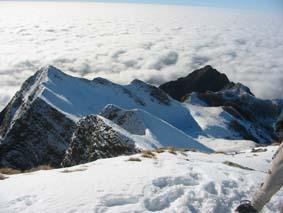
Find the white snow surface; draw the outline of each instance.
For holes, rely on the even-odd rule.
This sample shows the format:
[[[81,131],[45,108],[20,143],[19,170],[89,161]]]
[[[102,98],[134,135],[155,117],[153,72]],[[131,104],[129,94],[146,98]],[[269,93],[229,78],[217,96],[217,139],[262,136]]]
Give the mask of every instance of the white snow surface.
[[[110,159],[99,160],[86,164],[68,168],[66,173],[66,168],[7,176],[8,178],[0,181],[0,212],[7,213],[36,213],[41,212],[45,213],[86,212],[104,213],[147,212],[190,213],[227,213],[232,212],[242,199],[250,199],[263,179],[270,165],[272,156],[278,147],[270,145],[266,152],[252,153],[249,149],[235,155],[215,154],[209,154],[190,152],[173,154],[166,152],[158,154],[153,159],[143,158],[140,153],[131,157],[141,158],[141,162],[129,161],[130,156],[123,156]],[[283,195],[282,189],[270,202],[262,212],[268,213],[273,212],[279,212],[280,201]],[[254,169],[254,171],[228,166],[222,162],[229,161]]]
[[[196,140],[207,147],[215,151],[216,152],[235,152],[242,151],[242,150],[255,148],[258,145],[254,142],[249,140],[232,140],[217,138],[203,137],[201,136],[196,139]]]
[[[231,115],[223,110],[222,107],[205,107],[198,105],[189,104],[187,103],[186,105],[190,111],[192,115],[207,137],[221,138],[232,139],[239,139],[239,134],[233,131],[228,127],[229,123],[233,120],[236,120]]]
[[[141,81],[135,80],[127,85],[119,85],[102,78],[96,78],[91,81],[66,75],[59,70],[51,66],[47,66],[42,69],[41,77],[38,83],[42,89],[39,97],[44,100],[49,104],[64,113],[77,120],[82,117],[91,114],[99,114],[107,104],[113,104],[126,109],[142,109],[167,122],[179,129],[190,135],[201,131],[199,126],[191,115],[189,110],[181,103],[172,99],[164,93],[165,96],[167,96],[170,103],[167,105],[161,102],[152,95],[150,89],[151,85],[145,83]]]
[[[142,149],[155,149],[157,148],[173,146],[177,148],[190,148],[200,150],[206,152],[211,152],[215,149],[211,148],[212,149],[208,148],[204,145],[185,133],[159,118],[154,116],[147,112],[139,109],[129,110],[125,110],[113,105],[107,105],[101,113],[106,112],[109,110],[118,109],[117,116],[116,120],[123,119],[123,125],[117,125],[107,119],[104,118],[104,121],[109,125],[113,127],[116,131],[120,132],[135,141],[136,146]],[[116,123],[115,120],[116,119],[112,120]]]

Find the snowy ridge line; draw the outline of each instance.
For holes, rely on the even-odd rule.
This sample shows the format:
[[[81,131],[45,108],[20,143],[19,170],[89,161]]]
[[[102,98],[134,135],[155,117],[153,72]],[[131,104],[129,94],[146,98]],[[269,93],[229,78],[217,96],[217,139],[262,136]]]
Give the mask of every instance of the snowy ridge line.
[[[120,85],[102,78],[97,78],[90,80],[69,76],[53,66],[47,66],[40,70],[33,76],[28,79],[0,115],[0,135],[3,139],[0,148],[0,166],[27,169],[44,164],[50,164],[55,167],[60,167],[66,152],[73,139],[72,134],[79,128],[88,134],[88,139],[84,140],[80,134],[71,148],[73,155],[68,157],[68,162],[87,162],[102,157],[110,157],[122,154],[123,150],[128,153],[132,153],[133,149],[126,146],[123,140],[133,140],[137,149],[153,149],[169,146],[196,149],[204,152],[241,150],[254,147],[256,143],[267,143],[276,137],[270,127],[276,116],[283,101],[276,102],[261,100],[254,97],[248,88],[240,84],[233,84],[217,92],[193,93],[183,102],[176,101],[159,88],[138,80],[133,80],[130,84]],[[98,122],[100,126],[95,131],[95,136],[99,139],[93,142],[91,135],[84,127],[78,127],[77,123],[93,114],[90,122]],[[103,148],[104,141],[109,145],[113,143],[114,138],[109,138],[101,131],[104,127],[111,130],[112,134],[119,141],[117,145],[118,151],[113,149],[107,153],[107,147]],[[74,160],[78,141],[86,141],[85,146],[91,151],[86,153],[82,152],[78,159]],[[208,75],[212,72],[224,76],[209,65],[194,72]],[[260,111],[264,116],[255,116],[254,108]],[[93,152],[95,146],[101,147],[99,153]],[[201,103],[206,103],[204,107]]]

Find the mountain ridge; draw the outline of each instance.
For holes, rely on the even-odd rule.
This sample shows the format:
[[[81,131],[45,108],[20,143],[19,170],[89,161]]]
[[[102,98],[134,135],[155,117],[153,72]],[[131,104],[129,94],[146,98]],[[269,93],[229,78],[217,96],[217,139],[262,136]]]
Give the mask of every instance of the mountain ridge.
[[[55,167],[60,167],[68,149],[76,150],[78,142],[71,142],[74,137],[81,141],[81,135],[74,132],[83,131],[91,135],[81,124],[93,121],[97,132],[94,141],[90,136],[87,140],[86,149],[92,150],[100,146],[112,146],[112,141],[104,138],[103,128],[112,128],[111,134],[118,135],[120,146],[124,146],[128,139],[133,141],[137,149],[133,148],[121,150],[132,150],[128,153],[134,153],[139,149],[153,149],[165,146],[172,146],[198,149],[205,152],[213,152],[213,145],[205,145],[201,143],[200,137],[211,138],[221,138],[229,140],[252,140],[258,143],[269,144],[276,139],[271,127],[280,109],[283,105],[283,101],[272,101],[257,99],[246,86],[229,82],[223,89],[215,92],[209,91],[201,92],[195,91],[185,96],[183,102],[176,101],[159,88],[136,79],[127,85],[120,85],[103,78],[97,78],[90,80],[70,76],[52,66],[45,66],[25,81],[21,88],[0,114],[0,167],[9,167],[21,169],[26,169],[43,164],[49,164]],[[75,165],[69,162],[86,162],[97,158],[90,157],[94,152],[81,153],[79,159],[73,161],[73,156],[69,156],[66,165]],[[214,72],[220,73],[211,67],[206,67],[204,72],[201,68],[193,73]],[[117,152],[112,151],[106,155],[102,154],[95,156],[117,156]],[[256,116],[254,112],[256,108],[264,116]],[[119,123],[116,119],[125,119],[123,123]],[[225,134],[219,133],[220,129],[225,130]],[[113,117],[113,112],[118,115]]]

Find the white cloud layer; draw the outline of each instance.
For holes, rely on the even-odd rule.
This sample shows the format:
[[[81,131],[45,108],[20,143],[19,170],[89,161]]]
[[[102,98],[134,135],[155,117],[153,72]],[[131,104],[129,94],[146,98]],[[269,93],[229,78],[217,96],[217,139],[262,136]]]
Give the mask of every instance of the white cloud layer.
[[[255,94],[263,98],[283,98],[283,29],[282,25],[283,15],[277,14],[206,8],[152,5],[80,3],[38,3],[0,2],[0,108],[1,110],[26,78],[33,74],[38,68],[47,64],[51,64],[58,67],[72,75],[85,77],[90,79],[99,76],[121,83],[126,83],[136,78],[152,83],[157,84],[186,75],[195,69],[208,64],[227,74],[231,80],[243,83],[250,87]]]

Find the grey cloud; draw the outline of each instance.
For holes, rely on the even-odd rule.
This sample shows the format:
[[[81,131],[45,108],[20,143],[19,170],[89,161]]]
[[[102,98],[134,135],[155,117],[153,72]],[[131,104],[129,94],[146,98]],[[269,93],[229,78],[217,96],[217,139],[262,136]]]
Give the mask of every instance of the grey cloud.
[[[114,60],[115,59],[117,58],[121,55],[127,52],[125,51],[127,50],[120,49],[122,50],[118,50],[114,52],[111,56]]]
[[[153,69],[160,70],[166,66],[176,65],[175,64],[177,63],[179,56],[177,52],[172,51],[168,51],[158,56],[153,63],[149,65],[149,68]]]

